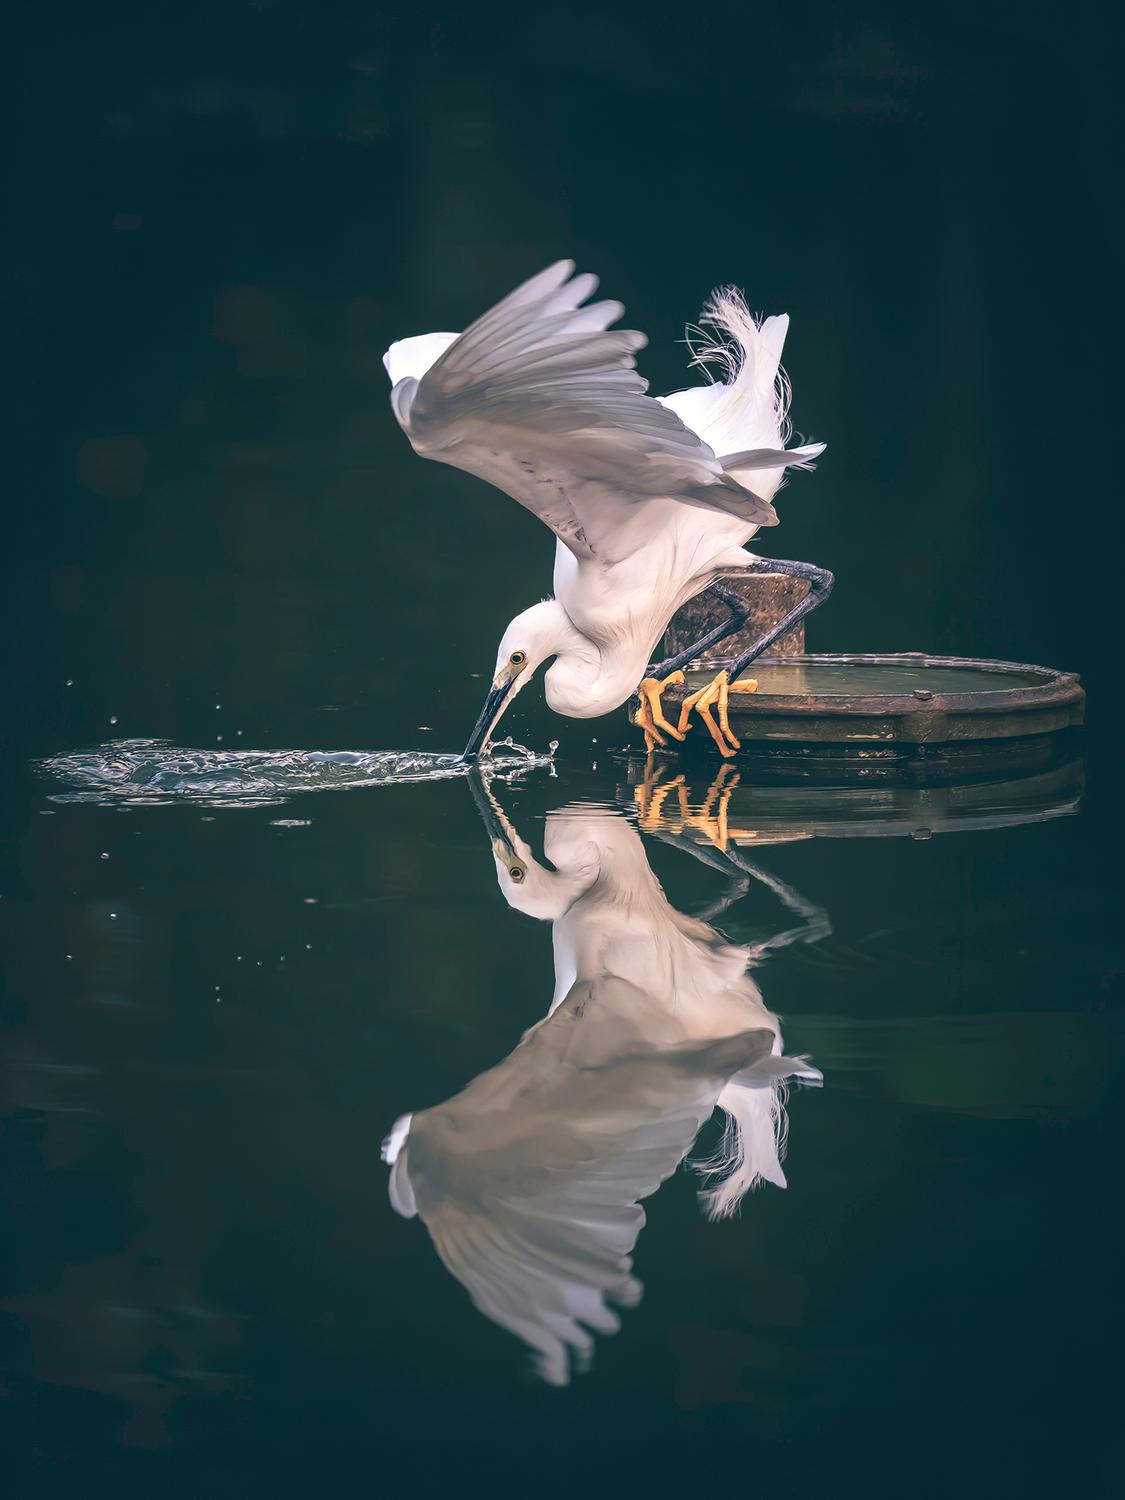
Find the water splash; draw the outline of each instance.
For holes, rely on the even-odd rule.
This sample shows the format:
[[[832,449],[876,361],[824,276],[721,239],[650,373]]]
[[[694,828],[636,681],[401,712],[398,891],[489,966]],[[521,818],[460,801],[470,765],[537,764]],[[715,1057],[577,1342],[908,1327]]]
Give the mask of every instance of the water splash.
[[[267,806],[282,803],[296,793],[453,778],[466,774],[469,768],[458,755],[410,751],[212,751],[177,747],[166,740],[132,739],[108,742],[89,749],[38,760],[36,770],[75,789],[50,794],[51,802],[111,805],[164,805],[183,802],[226,807]],[[551,761],[553,757],[507,741],[480,764],[485,775],[506,780]]]

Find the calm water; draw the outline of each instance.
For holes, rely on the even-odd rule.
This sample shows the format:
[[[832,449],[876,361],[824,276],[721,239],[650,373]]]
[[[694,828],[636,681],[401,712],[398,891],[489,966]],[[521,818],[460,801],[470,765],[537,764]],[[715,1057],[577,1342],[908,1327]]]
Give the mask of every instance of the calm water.
[[[34,783],[7,856],[2,905],[11,984],[4,1014],[5,1360],[10,1451],[17,1465],[99,1495],[125,1483],[159,1494],[354,1493],[454,1481],[471,1466],[514,1493],[583,1482],[722,1480],[744,1475],[800,1493],[916,1492],[956,1484],[1040,1494],[1048,1477],[1100,1486],[1113,1471],[1119,1239],[1107,1204],[1120,1170],[1118,910],[1094,874],[1098,839],[1075,808],[1081,761],[1050,778],[921,793],[764,787],[608,755],[495,780],[330,789],[260,806],[173,799],[159,806],[56,801],[57,783]],[[759,1174],[736,1216],[711,1223],[698,1194],[714,1187],[691,1162],[719,1146],[719,1095],[742,1125],[744,1170],[725,1207]],[[767,1065],[779,1017],[786,1055],[811,1057],[825,1085],[790,1090],[784,1167],[774,1145],[778,1099]],[[395,1168],[394,1205],[379,1145],[398,1118],[413,1113]],[[966,810],[929,838],[903,836],[942,798]]]
[[[1122,1032],[1119,599],[1096,565],[1121,553],[1104,444],[1070,437],[1115,430],[1121,361],[1104,331],[1121,238],[1112,219],[1119,73],[1102,6],[862,6],[631,7],[227,3],[221,5],[28,8],[11,224],[3,244],[16,342],[0,605],[9,610],[0,773],[0,1484],[18,1500],[407,1495],[727,1495],[1080,1497],[1120,1491]],[[571,254],[651,337],[642,368],[660,394],[689,382],[682,331],[717,282],[742,284],[754,309],[787,313],[796,429],[830,445],[815,475],[795,475],[761,551],[832,568],[837,588],[808,624],[810,651],[967,654],[1079,670],[1090,693],[1090,739],[1018,779],[925,788],[784,781],[775,762],[651,778],[620,754],[625,718],[561,724],[525,691],[503,730],[558,757],[479,786],[448,765],[475,718],[506,621],[550,589],[551,543],[536,519],[463,473],[415,458],[390,414],[381,354],[394,338],[466,324],[525,275]],[[732,1217],[710,1222],[698,1197],[720,1186],[690,1163],[721,1148],[720,1097],[741,1122],[744,1176],[763,1176]],[[825,1081],[789,1089],[787,1155],[769,1061],[778,1027],[786,1057],[808,1056]]]

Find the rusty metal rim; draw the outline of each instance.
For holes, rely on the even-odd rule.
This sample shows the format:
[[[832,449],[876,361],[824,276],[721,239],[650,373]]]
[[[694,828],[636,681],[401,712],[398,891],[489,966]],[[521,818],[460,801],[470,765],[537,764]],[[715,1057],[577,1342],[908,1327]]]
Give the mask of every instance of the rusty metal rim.
[[[1041,683],[1016,685],[1009,689],[947,693],[925,690],[922,697],[916,692],[880,695],[862,694],[846,695],[757,693],[740,711],[754,713],[769,710],[794,715],[855,717],[859,712],[888,716],[927,712],[968,713],[1066,705],[1084,697],[1078,674],[1031,664],[910,652],[906,653],[842,654],[809,653],[801,656],[760,657],[761,666],[851,665],[946,667],[1021,675],[1033,674],[1044,679]],[[721,670],[725,664],[723,658],[706,658],[691,664],[688,671]]]

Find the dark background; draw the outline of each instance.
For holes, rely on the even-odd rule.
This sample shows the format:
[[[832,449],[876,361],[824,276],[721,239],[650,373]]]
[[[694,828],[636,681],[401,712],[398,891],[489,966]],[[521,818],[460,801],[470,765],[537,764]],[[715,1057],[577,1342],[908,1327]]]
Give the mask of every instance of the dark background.
[[[6,1180],[0,1336],[0,1456],[33,1461],[40,1493],[169,1495],[357,1494],[483,1481],[512,1494],[635,1483],[845,1494],[1112,1493],[1119,1456],[1120,879],[1113,705],[1118,689],[1118,40],[1108,6],[835,4],[697,6],[152,4],[29,7],[11,36],[18,114],[3,261],[13,382],[3,558],[8,637],[0,882],[0,1161]],[[830,445],[815,475],[795,477],[761,550],[832,567],[838,588],[808,629],[811,649],[928,650],[1044,663],[1081,672],[1090,692],[1090,798],[1082,818],[925,840],[808,840],[763,851],[767,866],[831,912],[834,944],[777,959],[762,985],[792,1044],[825,1066],[824,1094],[794,1100],[790,1192],[759,1195],[737,1225],[704,1226],[683,1176],[655,1198],[637,1263],[650,1289],[627,1333],[600,1348],[594,1374],[562,1395],[520,1381],[523,1352],[473,1310],[414,1225],[392,1217],[374,1145],[397,1113],[452,1094],[542,1014],[550,984],[549,933],[501,907],[482,829],[461,782],[294,799],[284,810],[51,806],[27,759],[113,737],[164,736],[193,747],[460,748],[507,619],[550,587],[552,541],[535,519],[466,475],[416,459],[391,417],[381,354],[395,337],[463,325],[518,280],[564,254],[596,272],[652,341],[641,362],[657,393],[689,383],[681,332],[716,282],[739,282],[757,310],[789,312],[795,426]],[[588,746],[625,728],[558,722],[529,691],[504,727],[535,744],[560,736],[560,776],[500,790],[518,826],[537,844],[550,806],[614,796],[620,768]],[[712,874],[660,851],[653,864],[683,910],[713,898]],[[763,937],[780,915],[760,902],[730,916],[735,940]]]
[[[817,475],[795,479],[761,550],[832,567],[838,591],[809,631],[812,649],[925,650],[1039,662],[1083,672],[1100,723],[1114,685],[1117,501],[1116,50],[1108,8],[1089,5],[710,4],[705,7],[225,4],[47,7],[23,18],[13,225],[2,246],[20,356],[8,406],[17,434],[6,548],[20,706],[5,732],[20,754],[129,733],[210,742],[215,701],[233,707],[248,744],[411,746],[429,723],[433,748],[460,746],[506,619],[550,588],[551,543],[533,518],[471,478],[414,459],[390,414],[380,355],[394,337],[462,325],[519,279],[564,254],[595,270],[652,341],[641,362],[657,393],[689,383],[681,332],[716,282],[743,284],[755,309],[788,312],[796,429],[830,443]],[[511,729],[547,733],[539,694],[526,694]]]

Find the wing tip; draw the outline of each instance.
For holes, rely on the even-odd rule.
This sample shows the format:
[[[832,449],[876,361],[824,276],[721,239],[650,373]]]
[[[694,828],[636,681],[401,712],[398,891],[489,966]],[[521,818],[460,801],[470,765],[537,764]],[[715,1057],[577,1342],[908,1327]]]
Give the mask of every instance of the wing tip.
[[[409,1133],[413,1116],[412,1112],[400,1116],[395,1122],[391,1130],[384,1139],[381,1146],[381,1157],[384,1163],[392,1166],[396,1161]]]

